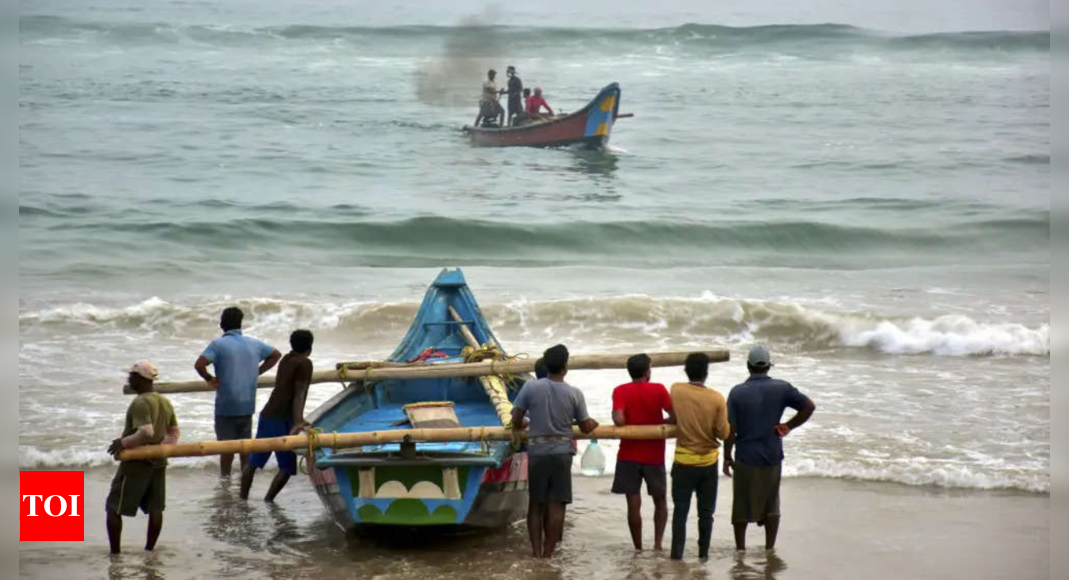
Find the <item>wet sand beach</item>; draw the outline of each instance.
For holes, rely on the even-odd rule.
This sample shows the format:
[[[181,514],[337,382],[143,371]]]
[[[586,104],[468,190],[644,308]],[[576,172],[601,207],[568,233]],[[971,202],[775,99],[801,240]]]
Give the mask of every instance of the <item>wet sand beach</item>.
[[[751,527],[745,554],[735,552],[729,523],[731,506],[730,480],[721,479],[711,558],[706,564],[698,562],[693,538],[689,538],[685,562],[671,562],[666,553],[636,552],[630,546],[622,498],[610,495],[611,478],[575,477],[576,501],[571,507],[563,547],[552,562],[531,559],[523,524],[497,532],[448,537],[431,534],[391,533],[348,537],[330,521],[304,476],[295,478],[273,506],[260,500],[269,478],[261,476],[248,503],[237,499],[237,481],[223,481],[208,469],[172,469],[168,481],[168,507],[159,548],[154,554],[142,551],[147,518],[125,519],[122,556],[108,555],[102,505],[111,475],[110,470],[94,469],[86,473],[86,541],[82,543],[21,543],[19,554],[19,577],[34,580],[68,580],[72,578],[229,578],[317,579],[370,578],[385,580],[468,578],[595,579],[833,579],[1037,579],[1050,577],[1050,496],[1045,494],[952,490],[885,483],[807,478],[786,479],[783,488],[783,520],[777,549],[771,555],[763,549],[763,529]],[[652,542],[652,526],[647,520],[644,530],[648,549]]]

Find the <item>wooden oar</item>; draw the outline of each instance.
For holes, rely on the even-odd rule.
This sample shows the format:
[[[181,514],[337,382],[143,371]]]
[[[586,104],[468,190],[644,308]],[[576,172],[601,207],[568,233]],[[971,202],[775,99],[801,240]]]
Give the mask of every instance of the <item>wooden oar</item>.
[[[415,442],[447,442],[512,440],[513,430],[502,427],[462,428],[388,430],[351,433],[324,433],[313,436],[311,444],[313,448],[341,449],[388,443]],[[220,441],[209,441],[171,445],[156,445],[139,447],[122,451],[118,457],[122,460],[143,460],[182,457],[208,456],[222,454],[241,454],[305,449],[309,449],[309,436],[303,434],[285,437]],[[652,440],[672,438],[678,433],[673,425],[620,426],[601,426],[588,434],[583,434],[576,428],[576,437],[580,439],[625,439]],[[526,430],[518,433],[520,439],[526,439]]]
[[[619,114],[614,117],[614,119],[628,118],[635,117],[634,113],[622,113],[624,114]]]
[[[311,380],[312,384],[361,380],[370,382],[397,379],[448,378],[519,374],[533,371],[536,360],[526,359],[499,361],[486,361],[469,363],[421,364],[394,366],[366,366],[362,369],[355,369],[346,363],[340,363],[340,369],[314,372]],[[591,354],[587,355],[574,355],[569,358],[569,370],[624,369],[631,354]],[[155,386],[156,391],[165,394],[199,392],[206,392],[211,390],[203,380],[182,382],[158,382]],[[648,353],[653,367],[681,366],[689,352]],[[711,362],[725,362],[731,359],[728,351],[720,349],[702,349],[710,358]],[[275,376],[263,376],[258,381],[257,388],[272,388],[275,383]],[[127,386],[123,393],[134,394]]]

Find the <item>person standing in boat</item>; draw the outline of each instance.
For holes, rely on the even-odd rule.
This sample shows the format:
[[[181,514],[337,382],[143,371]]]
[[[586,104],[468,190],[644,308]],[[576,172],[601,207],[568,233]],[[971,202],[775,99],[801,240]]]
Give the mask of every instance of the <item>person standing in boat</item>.
[[[663,550],[663,538],[668,516],[667,497],[667,479],[665,467],[665,441],[661,439],[649,440],[621,440],[618,454],[612,492],[626,496],[628,524],[635,549],[642,550],[641,491],[643,480],[654,504],[654,550]],[[612,395],[612,416],[615,426],[636,425],[664,425],[667,412],[668,423],[675,423],[671,397],[663,384],[651,382],[651,358],[645,354],[637,354],[627,360],[627,369],[632,381],[615,388]]]
[[[534,89],[534,95],[528,100],[526,112],[529,119],[535,120],[545,118],[541,113],[541,109],[544,108],[548,111],[548,116],[553,116],[555,113],[544,98],[542,90],[539,86]]]
[[[507,107],[508,121],[509,126],[512,126],[520,115],[525,113],[525,108],[522,99],[523,85],[522,80],[518,75],[515,67],[511,65],[507,67],[506,73],[508,77],[507,87],[508,99]]]
[[[224,334],[210,343],[195,363],[195,370],[215,393],[215,431],[218,441],[252,438],[252,415],[255,411],[255,402],[258,377],[274,367],[283,356],[278,350],[260,341],[242,334],[243,313],[238,307],[229,307],[222,312],[220,327]],[[220,454],[220,473],[222,477],[230,477],[234,454]],[[212,376],[208,371],[209,364],[214,367],[217,376]],[[247,462],[247,455],[242,455],[240,461],[243,468]]]
[[[122,461],[112,482],[110,492],[106,500],[106,528],[112,555],[121,552],[122,516],[134,517],[139,507],[149,518],[145,550],[153,551],[162,528],[165,499],[166,459]],[[129,371],[128,384],[137,396],[129,405],[121,438],[115,439],[106,451],[117,459],[122,450],[148,445],[178,443],[180,432],[171,401],[154,391],[154,382],[158,376],[157,368],[148,361],[138,361]]]
[[[504,122],[505,112],[499,102],[499,97],[504,91],[498,89],[495,79],[496,77],[496,70],[490,69],[487,74],[487,79],[482,86],[482,92],[480,100],[480,110],[473,126],[478,127],[483,126],[483,122],[489,119],[493,119],[497,126],[503,126]]]
[[[296,434],[309,426],[304,417],[305,402],[313,371],[313,364],[310,358],[314,337],[309,330],[295,330],[290,337],[291,351],[281,359],[276,376],[276,382],[269,400],[260,413],[256,435],[257,439],[279,437]],[[264,499],[271,503],[291,477],[297,473],[297,459],[294,451],[275,451],[279,471],[274,478]],[[241,499],[248,498],[256,471],[265,467],[272,452],[258,452],[250,454],[248,463],[243,467],[240,494]]]
[[[512,425],[514,430],[523,431],[525,414],[529,418],[528,445],[529,505],[527,523],[534,558],[551,558],[563,535],[566,507],[572,500],[571,468],[575,451],[573,426],[577,424],[582,432],[591,433],[599,424],[589,416],[583,394],[579,389],[564,382],[569,355],[565,345],[556,345],[544,351],[543,360],[550,375],[546,378],[529,381],[522,387],[513,404]]]

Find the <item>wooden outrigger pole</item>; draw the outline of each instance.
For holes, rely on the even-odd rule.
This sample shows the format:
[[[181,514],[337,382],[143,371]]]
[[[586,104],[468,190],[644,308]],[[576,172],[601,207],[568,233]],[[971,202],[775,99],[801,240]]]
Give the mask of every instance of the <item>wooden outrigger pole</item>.
[[[417,379],[463,377],[483,377],[497,375],[507,376],[533,372],[536,359],[504,359],[467,363],[409,364],[364,362],[354,363],[339,363],[336,369],[313,373],[312,384],[363,381],[367,383],[395,379]],[[569,357],[568,370],[623,369],[630,354],[580,354]],[[164,394],[206,392],[211,390],[203,380],[182,382],[157,382],[154,387],[155,391]],[[673,352],[649,353],[652,367],[680,366],[690,352]],[[721,349],[702,349],[710,358],[711,362],[727,362],[730,357],[728,351]],[[264,376],[259,379],[257,388],[272,388],[275,383],[275,376]],[[127,386],[123,393],[134,394]]]
[[[120,460],[143,460],[182,457],[193,457],[226,454],[239,454],[321,448],[342,449],[371,445],[412,442],[500,441],[521,440],[526,438],[526,431],[515,432],[508,427],[469,427],[460,428],[384,430],[378,431],[343,433],[314,433],[273,438],[211,441],[169,445],[153,445],[124,450],[119,455]],[[677,431],[674,425],[648,425],[644,426],[600,426],[590,433],[585,434],[575,428],[575,436],[579,439],[626,439],[649,440],[675,438]]]

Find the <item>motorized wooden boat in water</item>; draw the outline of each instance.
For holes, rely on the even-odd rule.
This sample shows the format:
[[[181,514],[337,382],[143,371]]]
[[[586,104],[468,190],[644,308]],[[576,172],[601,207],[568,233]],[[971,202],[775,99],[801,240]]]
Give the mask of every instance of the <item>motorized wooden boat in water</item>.
[[[309,470],[316,491],[338,525],[346,530],[363,525],[501,527],[524,518],[528,502],[526,453],[514,451],[510,441],[382,444],[342,450],[316,449]],[[448,378],[405,380],[393,379],[370,384],[356,380],[308,416],[313,426],[327,439],[331,433],[361,432],[424,427],[500,427],[508,423],[512,400],[527,375],[514,377]],[[465,348],[476,346],[503,354],[460,270],[444,270],[428,289],[412,325],[388,361],[401,364],[423,356],[427,364],[465,362]]]
[[[470,134],[472,143],[483,146],[518,146],[551,147],[577,145],[593,149],[603,148],[607,145],[615,121],[622,115],[618,114],[621,92],[618,83],[612,83],[601,90],[591,102],[581,109],[570,114],[553,117],[547,120],[531,121],[523,125],[512,127],[490,128],[465,126],[463,130]]]

